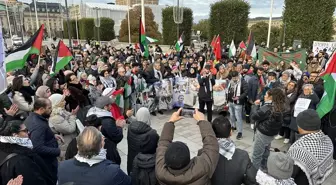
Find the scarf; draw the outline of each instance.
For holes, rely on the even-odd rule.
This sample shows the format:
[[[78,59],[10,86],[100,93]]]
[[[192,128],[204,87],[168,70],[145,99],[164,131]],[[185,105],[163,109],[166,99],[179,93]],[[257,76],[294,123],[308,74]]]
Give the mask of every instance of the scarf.
[[[79,161],[79,162],[86,163],[91,167],[95,164],[97,164],[103,161],[104,160],[106,160],[106,153],[107,155],[106,149],[102,148],[101,147],[99,154],[89,159],[81,156],[78,153],[75,157],[75,159]]]
[[[233,97],[239,97],[241,94],[241,84],[240,80],[236,82],[235,82],[232,80],[231,80],[228,87],[228,89],[229,91],[231,87],[234,88],[234,92]]]
[[[294,164],[298,166],[305,173],[310,185],[317,185],[322,184],[325,180],[331,173],[333,169],[333,146],[332,142],[329,137],[325,135],[322,131],[318,131],[320,132],[308,134],[303,136],[292,145],[289,149],[287,154],[294,160]]]
[[[206,78],[209,78],[209,89],[211,93],[212,90],[212,86],[210,77],[206,77],[205,79],[206,81]],[[207,89],[206,82],[204,86],[205,88],[205,93],[207,93]]]
[[[235,149],[236,147],[234,143],[231,139],[226,138],[222,138],[218,140],[219,148],[219,153],[223,156],[228,160],[232,160],[232,156],[234,155]]]
[[[116,89],[117,85],[116,80],[112,77],[107,77],[107,78],[100,76],[100,80],[106,89],[107,88],[111,88]]]
[[[162,80],[163,77],[161,71],[156,70],[155,68],[154,70],[154,77],[157,79]],[[159,75],[160,73],[160,77]]]
[[[0,136],[0,142],[3,143],[16,144],[20,146],[26,147],[27,148],[32,149],[33,147],[32,141],[28,138],[24,138],[9,136]]]
[[[256,181],[261,185],[296,185],[296,184],[292,178],[288,179],[284,179],[280,180],[276,179],[269,175],[265,173],[260,170],[258,170],[256,177]]]
[[[259,76],[257,76],[259,79],[259,85],[258,90],[258,94],[262,92],[265,86],[265,82],[263,77],[262,74],[259,78]]]
[[[32,95],[33,97],[35,95],[35,91],[29,86],[22,86],[19,91],[21,93],[25,100],[26,101],[30,104],[34,101],[33,100]]]

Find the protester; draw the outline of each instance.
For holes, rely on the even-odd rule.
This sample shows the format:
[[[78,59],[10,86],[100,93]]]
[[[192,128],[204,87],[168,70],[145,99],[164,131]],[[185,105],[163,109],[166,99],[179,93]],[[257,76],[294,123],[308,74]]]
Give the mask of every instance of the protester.
[[[77,140],[78,152],[74,159],[67,160],[60,163],[58,170],[58,183],[61,184],[71,182],[75,184],[85,184],[90,185],[94,184],[107,185],[111,184],[126,185],[131,185],[131,178],[126,175],[119,167],[119,166],[110,161],[106,159],[106,151],[104,148],[104,142],[102,134],[98,131],[95,127],[89,126],[79,135]]]
[[[13,79],[12,92],[13,90],[13,103],[17,105],[18,105],[20,111],[27,112],[31,111],[33,110],[34,100],[35,91],[30,87],[30,84],[29,79],[23,76],[19,76]]]
[[[37,88],[36,93],[35,93],[38,98],[49,98],[51,95],[52,94],[50,88],[47,86],[41,86]]]
[[[160,184],[205,184],[203,185],[211,184],[210,179],[215,171],[219,156],[218,142],[209,122],[205,121],[204,115],[196,109],[195,111],[194,118],[198,122],[203,140],[203,149],[197,157],[190,159],[190,152],[187,145],[178,141],[172,142],[174,134],[175,124],[181,119],[180,114],[182,110],[181,108],[176,112],[174,112],[168,122],[164,125],[158,145],[156,156],[156,175]]]
[[[206,104],[207,115],[207,119],[210,123],[212,120],[212,109],[213,101],[212,97],[213,87],[215,84],[215,80],[211,72],[210,71],[210,65],[206,65],[201,75],[198,79],[199,85],[199,91],[198,95],[199,99],[199,110],[203,113],[205,113],[205,106]]]
[[[231,125],[229,120],[223,116],[215,118],[212,124],[212,127],[215,133],[218,140],[219,148],[219,154],[220,154],[218,163],[215,171],[212,177],[211,182],[212,185],[240,185],[244,183],[246,185],[251,185],[256,184],[255,178],[257,171],[252,164],[247,152],[236,147],[235,143],[229,138],[232,134]]]
[[[322,184],[331,173],[333,169],[333,152],[334,150],[332,140],[320,130],[321,126],[321,121],[316,111],[311,109],[308,109],[298,114],[296,121],[298,125],[298,131],[301,136],[289,149],[287,154],[294,160],[294,168],[292,176],[294,178],[296,185],[307,185]]]

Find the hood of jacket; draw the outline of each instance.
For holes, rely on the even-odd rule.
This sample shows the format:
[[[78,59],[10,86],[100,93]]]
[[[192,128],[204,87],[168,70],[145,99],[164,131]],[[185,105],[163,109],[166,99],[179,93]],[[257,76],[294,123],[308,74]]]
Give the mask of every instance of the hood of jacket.
[[[130,131],[131,132],[135,134],[143,134],[148,132],[152,130],[152,128],[148,125],[146,123],[139,121],[134,121],[136,122],[132,122],[129,126],[128,128]]]
[[[156,155],[154,154],[145,154],[139,153],[135,158],[134,160],[138,161],[137,162],[138,167],[143,168],[154,168],[155,166]]]
[[[97,107],[93,107],[89,109],[87,114],[86,117],[87,117],[91,115],[98,115],[96,116],[100,118],[103,117],[112,117],[112,113],[104,109],[102,109]]]

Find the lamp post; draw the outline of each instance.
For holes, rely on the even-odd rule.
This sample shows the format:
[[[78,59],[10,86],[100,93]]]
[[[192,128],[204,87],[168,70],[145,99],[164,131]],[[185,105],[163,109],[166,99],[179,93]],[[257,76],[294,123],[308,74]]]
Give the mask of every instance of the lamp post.
[[[63,9],[61,5],[62,0],[60,0],[59,6],[59,10],[61,22],[60,25],[61,23],[61,32],[62,36],[61,34],[62,39],[64,39],[63,30],[64,32],[64,27],[63,23],[64,25],[63,20]]]
[[[272,17],[273,8],[274,0],[271,0],[271,6],[270,13],[269,24],[268,33],[267,44],[267,48],[269,48],[270,38],[271,31]]]
[[[131,44],[131,39],[130,24],[130,16],[129,12],[130,0],[127,0],[127,12],[128,16],[127,14],[128,18],[128,39],[129,37],[128,41],[129,39],[129,44]]]
[[[97,26],[98,33],[97,34],[99,43],[100,41],[100,32],[99,34],[100,30],[99,27],[100,29],[100,23],[99,10],[101,10],[97,7],[96,7],[94,8],[96,12],[95,11],[96,15],[96,16],[94,20],[95,26],[96,28]]]
[[[182,24],[183,20],[183,0],[174,0],[174,4],[175,6],[173,8],[173,15],[174,21],[177,25],[177,41],[179,38],[179,24]]]
[[[46,12],[47,18],[48,30],[49,34],[48,35],[50,39],[51,37],[51,31],[49,19],[48,9],[47,5],[47,1],[45,1]]]
[[[32,19],[31,6],[29,5],[30,19],[31,29],[32,33],[34,29],[32,28],[34,27],[33,24]]]
[[[24,13],[24,9],[23,4],[22,4],[19,10],[20,20],[21,29],[22,37],[22,43],[24,43],[24,28],[23,30],[24,26],[24,20],[23,20],[24,18],[23,13]]]
[[[76,9],[76,13],[75,11],[76,15],[75,14],[76,18],[76,22],[75,20],[76,26],[75,24],[76,28],[76,33],[77,43],[79,44],[80,43],[79,40],[78,27],[78,12],[79,14],[77,7]],[[79,7],[78,8],[80,7],[77,5],[75,5]]]
[[[36,4],[36,0],[33,0],[34,2],[35,15],[36,21],[36,30],[40,29],[39,28],[39,24],[37,10]]]
[[[67,21],[68,34],[69,42],[69,47],[72,47],[71,37],[70,28],[69,14],[68,11],[68,4],[67,0],[65,0],[66,13]]]

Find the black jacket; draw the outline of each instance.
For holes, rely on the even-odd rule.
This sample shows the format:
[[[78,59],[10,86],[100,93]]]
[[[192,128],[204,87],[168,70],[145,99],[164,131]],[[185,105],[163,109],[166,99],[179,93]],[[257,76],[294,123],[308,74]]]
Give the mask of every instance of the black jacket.
[[[244,183],[246,185],[256,185],[256,179],[255,179],[257,171],[252,164],[248,154],[246,151],[236,148],[231,160],[227,160],[224,156],[220,155],[218,163],[215,171],[212,177],[211,182],[212,185],[240,185]]]
[[[251,118],[257,122],[256,129],[262,133],[263,134],[269,136],[273,136],[277,135],[281,128],[283,123],[283,113],[280,113],[272,111],[272,105],[270,104],[265,104],[265,105],[259,108],[254,112],[252,113]]]
[[[243,105],[248,94],[248,85],[246,81],[242,79],[241,79],[239,83],[241,83],[241,87],[240,92],[239,100],[235,101],[232,99],[234,95],[230,93],[228,94],[228,98],[226,99],[230,102],[234,102],[232,103],[239,105]]]
[[[199,96],[199,100],[206,101],[212,101],[212,91],[210,91],[210,85],[212,90],[214,88],[212,88],[215,84],[215,80],[213,76],[211,79],[209,77],[203,78],[204,77],[199,77],[198,80],[200,87],[198,95]]]
[[[149,135],[155,135],[159,137],[156,131],[157,130],[152,129],[150,126],[145,123],[138,121],[133,121],[135,122],[131,122],[128,128],[127,140],[128,146],[127,165],[127,171],[129,175],[132,171],[134,157],[139,153],[140,153],[140,147],[149,137],[150,139]]]
[[[132,185],[159,185],[155,173],[155,154],[145,154],[139,153],[139,154],[135,156],[133,163],[133,169],[131,175],[132,181]]]
[[[119,165],[121,164],[121,159],[117,149],[117,145],[113,142],[106,138],[105,137],[104,143],[105,141],[104,150],[105,148],[107,153],[105,158]],[[69,144],[66,151],[65,156],[65,158],[66,160],[71,159],[77,154],[78,150],[77,145],[77,141],[75,137]]]
[[[160,81],[159,79],[155,78],[154,70],[150,70],[146,72],[145,73],[145,79],[148,86],[149,86],[155,83],[156,82]],[[163,75],[162,72],[160,73]],[[163,76],[161,77],[163,78]]]
[[[41,157],[34,152],[30,149],[25,147],[14,144],[0,143],[0,161],[3,161],[9,154],[13,153],[18,154],[11,158],[1,166],[1,174],[0,178],[1,180],[1,184],[5,185],[10,180],[17,177],[18,175],[22,175],[24,178],[23,185],[30,185],[34,184],[43,185],[55,185],[57,181],[53,181],[51,174]]]

